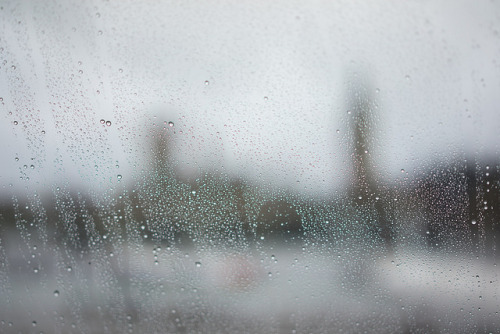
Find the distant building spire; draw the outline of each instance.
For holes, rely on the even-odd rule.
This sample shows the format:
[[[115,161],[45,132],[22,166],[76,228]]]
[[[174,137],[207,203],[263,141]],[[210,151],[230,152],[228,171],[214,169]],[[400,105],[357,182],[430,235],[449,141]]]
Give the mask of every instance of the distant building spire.
[[[373,144],[374,117],[375,104],[372,93],[373,89],[365,77],[355,75],[349,79],[348,96],[348,115],[350,119],[350,123],[352,136],[352,146],[353,184],[352,182],[354,200],[362,206],[374,208],[374,228],[379,236],[388,246],[392,246],[393,240],[393,233],[392,228],[386,217],[383,203],[384,199],[380,198],[379,190],[377,184],[377,179],[370,149]]]

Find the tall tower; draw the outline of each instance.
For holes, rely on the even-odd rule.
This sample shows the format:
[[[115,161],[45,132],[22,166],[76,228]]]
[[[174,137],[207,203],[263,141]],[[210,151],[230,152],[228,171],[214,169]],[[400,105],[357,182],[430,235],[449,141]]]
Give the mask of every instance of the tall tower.
[[[373,156],[371,150],[375,139],[373,135],[375,126],[375,113],[377,109],[373,96],[373,88],[365,77],[353,76],[348,79],[349,84],[347,93],[348,97],[347,102],[352,144],[351,149],[351,154],[353,171],[352,190],[352,194],[354,201],[362,211],[369,213],[368,222],[370,230],[374,232],[376,238],[380,238],[390,249],[393,244],[393,230],[391,225],[387,218],[384,203],[377,181],[376,165],[373,160]]]

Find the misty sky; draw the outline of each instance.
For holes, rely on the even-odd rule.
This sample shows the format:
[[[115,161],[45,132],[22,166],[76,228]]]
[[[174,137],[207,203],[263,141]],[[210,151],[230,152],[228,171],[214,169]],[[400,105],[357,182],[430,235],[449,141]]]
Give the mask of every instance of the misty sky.
[[[19,2],[7,1],[0,11],[0,109],[1,190],[6,194],[11,189],[50,187],[56,184],[106,188],[116,184],[118,174],[124,182],[133,182],[140,174],[148,155],[147,135],[154,126],[171,131],[175,161],[188,174],[196,175],[202,170],[217,170],[272,185],[291,187],[313,194],[329,192],[344,185],[350,174],[349,96],[354,93],[352,78],[359,77],[372,90],[373,106],[372,140],[369,154],[377,166],[380,177],[389,182],[402,178],[402,168],[411,179],[413,171],[438,161],[470,154],[480,156],[498,156],[500,139],[500,93],[500,6],[490,1],[414,1],[398,2],[376,1],[166,1],[88,1]],[[101,119],[112,122],[110,126],[100,123]]]

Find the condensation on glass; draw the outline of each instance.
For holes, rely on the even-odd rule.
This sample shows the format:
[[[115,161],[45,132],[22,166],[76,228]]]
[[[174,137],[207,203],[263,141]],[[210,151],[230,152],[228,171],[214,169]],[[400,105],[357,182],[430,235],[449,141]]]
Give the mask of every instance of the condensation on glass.
[[[0,333],[229,333],[496,332],[500,325],[498,250],[500,243],[500,119],[498,90],[500,86],[500,8],[495,2],[459,2],[279,1],[270,3],[242,1],[230,5],[222,2],[1,1],[0,5]]]

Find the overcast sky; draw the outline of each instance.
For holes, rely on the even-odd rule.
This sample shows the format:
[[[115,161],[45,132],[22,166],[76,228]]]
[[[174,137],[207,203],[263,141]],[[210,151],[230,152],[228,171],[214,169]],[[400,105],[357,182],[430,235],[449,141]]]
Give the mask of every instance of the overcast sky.
[[[61,184],[106,188],[116,184],[118,174],[124,182],[131,182],[138,177],[148,150],[145,137],[152,126],[166,127],[175,140],[174,149],[176,160],[182,169],[195,174],[198,170],[219,169],[232,175],[279,186],[291,186],[307,193],[319,194],[343,187],[350,174],[348,98],[353,92],[352,78],[357,75],[373,90],[373,140],[369,153],[379,168],[380,177],[389,182],[399,179],[403,168],[410,177],[415,169],[423,168],[436,160],[470,154],[499,156],[500,137],[500,6],[491,1],[272,1],[93,1],[7,2],[0,11],[0,94],[1,100],[0,149],[2,153],[0,186],[5,194],[9,189],[48,187]],[[110,126],[100,123],[101,119],[112,122]]]

